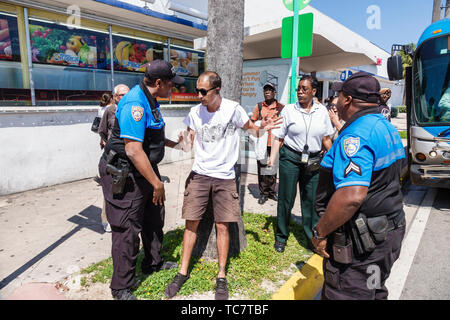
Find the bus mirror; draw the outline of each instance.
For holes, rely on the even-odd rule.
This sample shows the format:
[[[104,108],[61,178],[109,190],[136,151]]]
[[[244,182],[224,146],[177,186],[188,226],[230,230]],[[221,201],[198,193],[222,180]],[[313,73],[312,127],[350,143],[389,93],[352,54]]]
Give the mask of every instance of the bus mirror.
[[[403,79],[403,68],[401,56],[392,56],[388,58],[387,64],[387,68],[389,79],[389,80],[393,81],[394,80],[399,80]]]

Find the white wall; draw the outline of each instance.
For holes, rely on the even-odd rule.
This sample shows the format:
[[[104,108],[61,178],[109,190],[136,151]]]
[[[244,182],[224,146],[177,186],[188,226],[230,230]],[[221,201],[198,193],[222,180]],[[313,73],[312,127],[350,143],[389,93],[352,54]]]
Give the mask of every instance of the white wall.
[[[97,113],[96,108],[83,108],[79,110],[68,111],[32,112],[0,112],[0,195],[14,193],[47,186],[93,177],[97,174],[97,167],[102,152],[99,146],[100,139],[98,135],[90,131],[92,121]],[[188,112],[190,108],[176,107],[162,108],[163,116],[166,122],[166,136],[170,139],[176,139],[178,130],[186,128],[182,121]],[[166,156],[162,163],[191,158],[191,154],[166,148]],[[16,110],[21,110],[20,106]],[[22,106],[22,110],[27,108]]]

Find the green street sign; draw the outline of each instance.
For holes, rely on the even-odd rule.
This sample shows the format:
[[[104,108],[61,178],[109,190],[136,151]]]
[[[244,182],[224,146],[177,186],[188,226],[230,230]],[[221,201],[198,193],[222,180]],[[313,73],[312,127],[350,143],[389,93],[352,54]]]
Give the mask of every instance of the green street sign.
[[[292,0],[283,0],[283,3],[288,10],[293,11],[294,11],[293,4],[294,1]],[[312,0],[300,0],[299,5],[299,10],[301,10],[305,8],[310,2]]]
[[[298,32],[298,44],[297,57],[306,57],[312,54],[313,26],[313,15],[314,14],[310,13],[299,15]],[[281,58],[292,58],[293,34],[293,23],[294,17],[287,17],[282,20],[281,52]]]

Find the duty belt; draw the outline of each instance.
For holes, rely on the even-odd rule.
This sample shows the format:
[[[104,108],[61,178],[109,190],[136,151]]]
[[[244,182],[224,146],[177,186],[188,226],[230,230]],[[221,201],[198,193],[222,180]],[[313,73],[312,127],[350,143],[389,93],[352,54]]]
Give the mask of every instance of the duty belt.
[[[405,225],[405,214],[403,210],[402,209],[401,213],[395,214],[392,216],[388,217],[388,231],[392,231],[393,230],[401,227]]]
[[[302,152],[296,150],[292,148],[285,144],[282,146],[286,148],[290,151],[300,156],[302,155]],[[315,157],[320,154],[320,151],[317,151],[319,152],[309,153],[310,158],[311,157]]]

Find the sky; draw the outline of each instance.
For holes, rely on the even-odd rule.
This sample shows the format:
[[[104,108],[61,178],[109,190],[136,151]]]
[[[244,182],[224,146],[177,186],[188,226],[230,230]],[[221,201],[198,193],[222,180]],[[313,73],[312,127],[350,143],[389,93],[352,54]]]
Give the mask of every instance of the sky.
[[[432,22],[432,16],[433,0],[311,0],[310,5],[373,43],[386,51],[390,53],[392,44],[398,44],[417,43],[420,36],[424,30]],[[273,1],[282,1],[280,0],[270,0]]]

